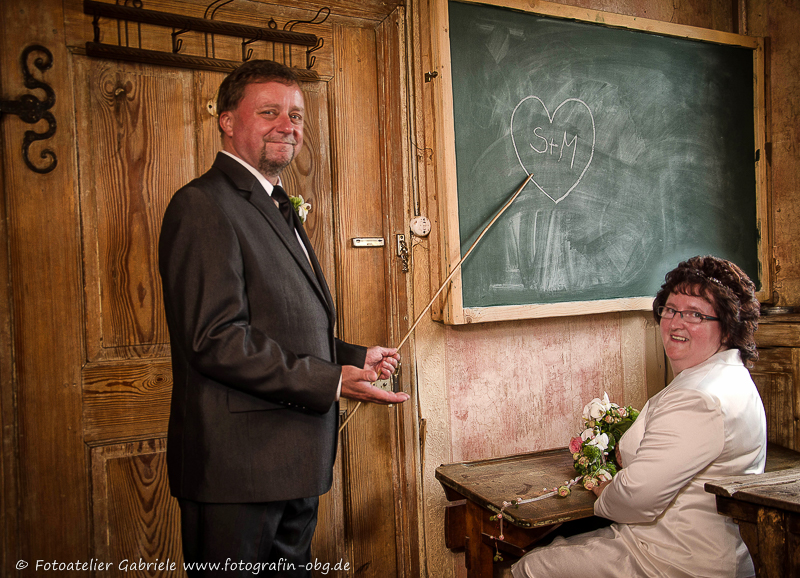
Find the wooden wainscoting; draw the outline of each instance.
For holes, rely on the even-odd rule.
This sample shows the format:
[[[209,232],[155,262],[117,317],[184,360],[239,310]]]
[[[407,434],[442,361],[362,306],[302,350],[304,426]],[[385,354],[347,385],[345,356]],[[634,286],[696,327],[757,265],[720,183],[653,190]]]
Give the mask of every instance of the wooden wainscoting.
[[[756,336],[759,354],[759,359],[751,370],[751,374],[760,392],[767,416],[768,441],[795,450],[800,450],[800,315],[776,315],[762,317]]]

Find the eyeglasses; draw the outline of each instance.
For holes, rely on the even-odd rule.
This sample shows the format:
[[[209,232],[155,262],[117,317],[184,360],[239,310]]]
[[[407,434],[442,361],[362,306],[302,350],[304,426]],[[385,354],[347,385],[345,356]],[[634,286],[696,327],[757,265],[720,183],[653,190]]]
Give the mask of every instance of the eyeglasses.
[[[682,311],[676,310],[670,307],[661,306],[657,310],[658,315],[663,319],[673,319],[678,313],[682,319],[688,323],[695,324],[700,324],[703,320],[714,321],[718,321],[720,318],[707,315],[694,311]]]

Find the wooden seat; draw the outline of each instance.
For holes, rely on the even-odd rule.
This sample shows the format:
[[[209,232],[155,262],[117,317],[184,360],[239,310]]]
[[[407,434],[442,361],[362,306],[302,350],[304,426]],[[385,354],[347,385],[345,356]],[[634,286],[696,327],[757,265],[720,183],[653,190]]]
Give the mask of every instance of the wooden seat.
[[[718,513],[734,518],[739,526],[740,533],[751,554],[758,578],[781,578],[789,576],[800,576],[800,452],[770,443],[767,454],[767,463],[764,474],[734,477],[706,483],[705,490],[716,495]]]

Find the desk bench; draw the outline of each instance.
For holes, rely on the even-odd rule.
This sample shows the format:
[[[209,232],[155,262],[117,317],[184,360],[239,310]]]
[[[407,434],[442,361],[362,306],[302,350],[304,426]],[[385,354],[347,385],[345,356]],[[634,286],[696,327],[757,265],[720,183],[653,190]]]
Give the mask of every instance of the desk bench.
[[[593,516],[594,494],[576,486],[568,498],[551,497],[504,510],[503,540],[499,540],[500,523],[489,518],[501,510],[503,502],[518,498],[530,498],[544,493],[544,488],[551,489],[576,476],[570,451],[565,448],[499,458],[442,465],[437,468],[436,477],[443,487],[449,503],[445,512],[445,544],[451,550],[466,550],[465,562],[468,578],[492,578],[495,549],[516,556],[521,556],[565,522]],[[785,476],[800,475],[800,453],[777,446],[769,445],[766,470]],[[747,524],[758,524],[756,510],[744,515],[744,500],[733,498],[741,519],[742,536],[756,562],[759,552],[771,547],[765,542],[754,541],[749,537],[752,533]],[[781,525],[777,523],[769,527],[762,522],[760,531],[776,535],[785,526],[788,532],[793,531],[794,535],[785,539],[798,540],[799,509]],[[798,562],[800,558],[800,542],[792,542],[792,547],[784,557]],[[800,569],[795,573],[760,573],[759,578],[800,576]],[[746,481],[751,482],[759,476],[746,476]],[[770,565],[776,560],[771,554],[767,557]],[[740,521],[735,514],[719,511]],[[720,492],[736,492],[734,488],[724,489]],[[707,491],[718,492],[706,484]]]
[[[445,540],[447,547],[453,550],[466,549],[467,578],[491,578],[493,574],[493,560],[495,549],[520,557],[540,540],[565,522],[593,516],[594,495],[580,487],[574,487],[571,495],[565,499],[553,497],[509,508],[504,511],[503,540],[497,538],[500,534],[500,522],[488,519],[501,510],[503,502],[518,498],[536,497],[576,476],[572,456],[567,448],[500,458],[442,465],[436,471],[436,477],[440,482],[450,503],[445,512]]]
[[[706,491],[716,495],[718,513],[734,518],[739,526],[741,536],[748,548],[755,566],[757,578],[779,578],[800,576],[800,453],[777,446],[769,446],[768,451],[768,462],[765,474],[729,478],[704,484]]]

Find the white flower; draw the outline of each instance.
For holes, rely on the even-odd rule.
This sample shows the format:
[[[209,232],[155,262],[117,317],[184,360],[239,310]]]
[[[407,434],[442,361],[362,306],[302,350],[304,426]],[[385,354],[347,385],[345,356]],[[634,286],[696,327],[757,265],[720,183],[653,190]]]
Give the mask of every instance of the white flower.
[[[586,428],[580,435],[581,438],[584,442],[593,438],[594,438],[597,432],[595,429],[591,428]]]
[[[307,216],[311,209],[310,203],[304,201],[302,195],[298,195],[290,197],[290,201],[302,223],[305,223]]]
[[[604,392],[604,396],[602,400],[598,398],[593,399],[584,407],[583,414],[583,419],[586,420],[594,419],[596,420],[601,418],[606,412],[610,410],[612,405],[609,400],[607,393]]]
[[[595,446],[604,451],[608,448],[609,439],[607,434],[601,433],[590,440],[588,443]]]

